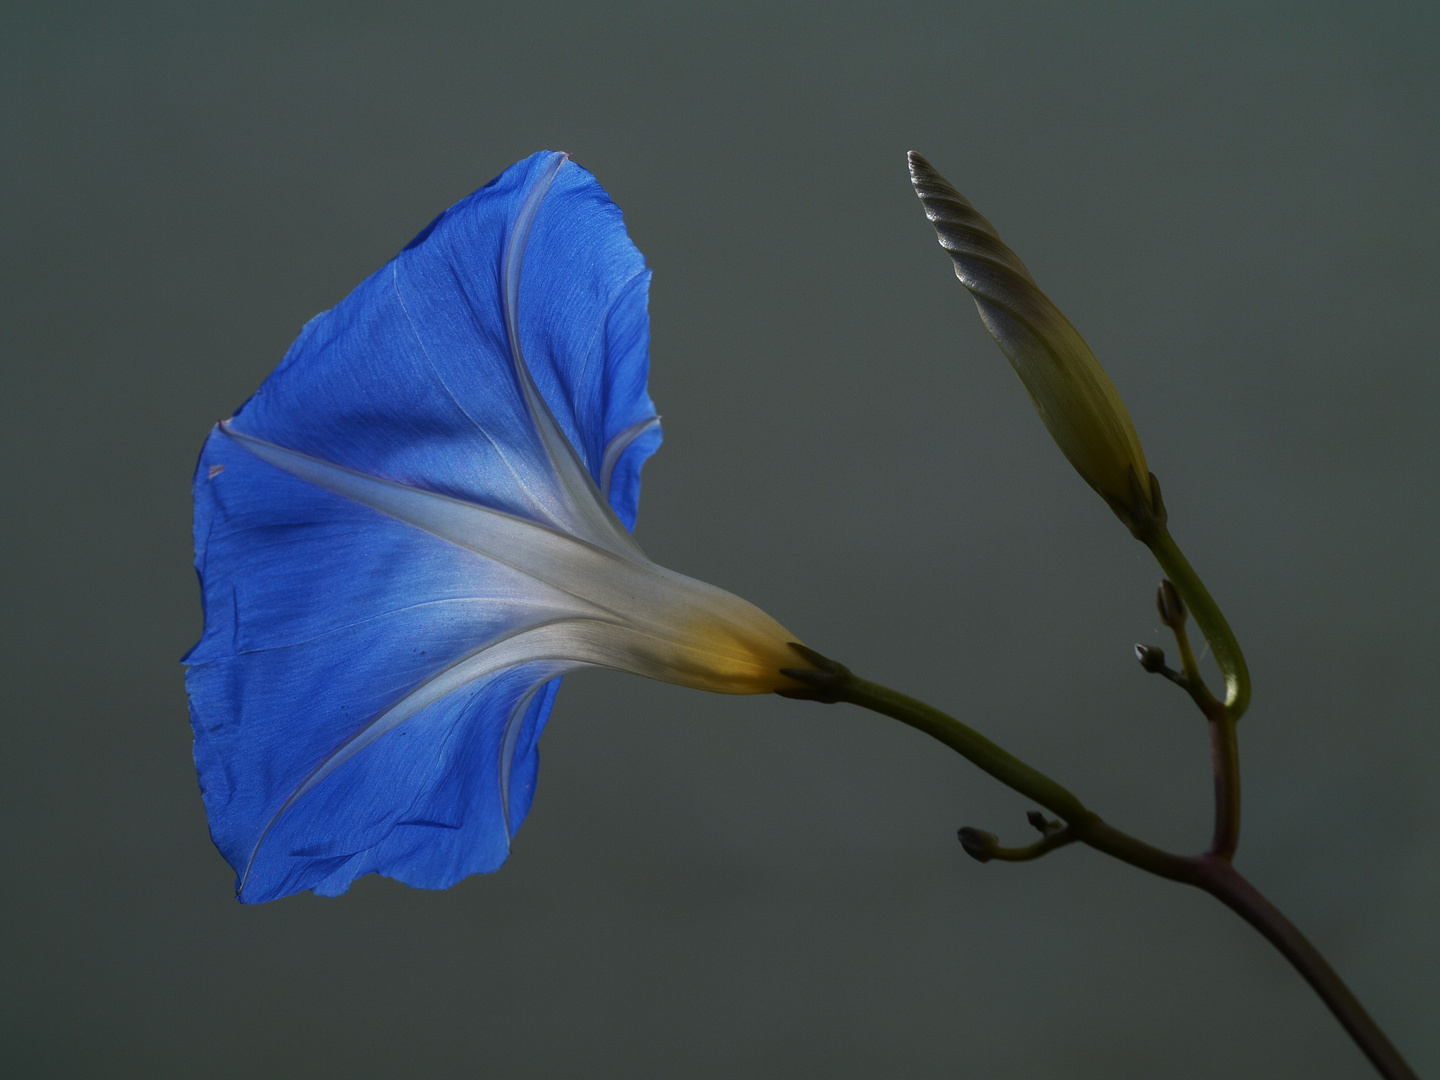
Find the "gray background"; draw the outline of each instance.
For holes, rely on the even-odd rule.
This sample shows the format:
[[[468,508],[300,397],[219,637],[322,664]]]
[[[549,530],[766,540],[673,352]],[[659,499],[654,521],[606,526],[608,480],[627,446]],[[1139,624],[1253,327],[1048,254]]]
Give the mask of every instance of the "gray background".
[[[961,823],[1024,839],[1026,803],[910,729],[845,706],[714,697],[604,672],[569,679],[545,737],[538,799],[506,868],[436,894],[369,877],[342,899],[236,905],[231,872],[210,845],[194,779],[179,658],[201,628],[188,536],[190,468],[207,429],[252,392],[308,316],[334,303],[443,208],[536,148],[568,149],[608,187],[653,268],[653,386],[668,440],[647,471],[638,537],[657,561],[744,594],[830,656],[968,718],[1127,828],[1187,851],[1208,839],[1208,755],[1199,716],[1129,656],[1134,640],[1163,641],[1150,601],[1158,571],[1057,453],[956,281],[907,184],[903,151],[920,148],[989,216],[1095,348],[1128,402],[1184,546],[1228,612],[1256,674],[1255,704],[1242,730],[1247,821],[1238,864],[1315,938],[1423,1074],[1440,1074],[1440,745],[1435,706],[1437,462],[1437,28],[1433,4],[1325,6],[815,5],[478,6],[20,6],[0,13],[0,351],[4,364],[4,750],[0,757],[0,1070],[18,1076],[940,1077],[1367,1077],[1369,1069],[1296,974],[1214,901],[1074,848],[1027,867],[972,863],[953,839]]]

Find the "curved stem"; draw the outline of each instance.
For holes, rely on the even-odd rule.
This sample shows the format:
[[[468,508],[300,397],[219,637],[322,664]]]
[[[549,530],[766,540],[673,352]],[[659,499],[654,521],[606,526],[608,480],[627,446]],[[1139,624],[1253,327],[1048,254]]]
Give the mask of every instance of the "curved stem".
[[[1069,826],[1061,826],[1031,844],[1017,847],[1002,847],[994,835],[967,827],[959,830],[959,838],[967,853],[981,863],[996,860],[1010,862],[1021,862],[1034,860],[1052,851],[1075,842],[1078,838]]]
[[[968,725],[925,703],[894,690],[855,676],[845,669],[837,689],[837,698],[891,717],[918,729],[948,746],[1009,787],[1025,795],[1071,824],[1092,816],[1077,797],[1052,779],[1015,757]]]
[[[856,677],[848,668],[796,643],[791,645],[814,666],[783,670],[806,689],[778,691],[783,696],[831,703],[843,701],[892,717],[940,741],[1007,786],[1038,803],[1062,819],[1076,839],[1139,868],[1165,878],[1194,883],[1194,860],[1155,848],[1107,824],[1062,785],[1015,757],[968,725],[934,707],[888,687]]]
[[[1225,706],[1233,721],[1238,720],[1248,706],[1251,694],[1251,684],[1247,665],[1238,643],[1224,616],[1199,577],[1169,533],[1165,525],[1157,522],[1141,539],[1146,543],[1165,572],[1178,589],[1210,646],[1226,683]]]
[[[1020,862],[1033,860],[1061,847],[1069,845],[1078,839],[1072,830],[1067,827],[1059,830],[1031,844],[1020,847],[996,847],[989,852],[989,857],[1001,861]]]
[[[1183,684],[1208,722],[1211,737],[1215,796],[1215,825],[1210,854],[1227,861],[1232,858],[1238,844],[1240,824],[1240,785],[1236,722],[1248,706],[1251,691],[1248,669],[1242,652],[1223,614],[1161,520],[1141,536],[1169,577],[1162,583],[1160,597],[1161,616],[1174,633],[1182,657]],[[1226,682],[1226,701],[1218,702],[1203,683],[1185,628],[1185,618],[1192,612],[1213,651]],[[1173,587],[1184,602],[1177,604],[1165,599]]]
[[[1173,583],[1167,578],[1159,590],[1158,605],[1162,619],[1173,631],[1182,657],[1182,671],[1176,672],[1164,664],[1163,653],[1154,647],[1136,645],[1136,656],[1146,671],[1160,674],[1185,689],[1207,720],[1211,737],[1215,798],[1215,826],[1210,854],[1226,860],[1232,858],[1238,844],[1240,817],[1240,788],[1239,763],[1234,716],[1225,704],[1215,698],[1201,678],[1185,627],[1188,613]]]
[[[1278,910],[1233,869],[1219,835],[1223,810],[1217,806],[1217,851],[1189,858],[1153,847],[1109,825],[1059,783],[1025,763],[962,722],[933,707],[887,687],[858,678],[849,669],[802,646],[794,646],[814,667],[785,669],[804,689],[780,692],[785,696],[831,703],[845,701],[897,719],[942,742],[1003,783],[1064,819],[1069,835],[1091,847],[1158,876],[1199,887],[1217,897],[1258,929],[1310,984],[1386,1080],[1417,1080],[1413,1071],[1319,952]],[[1227,708],[1219,719],[1217,742],[1217,796],[1221,775],[1236,776],[1229,763],[1222,769],[1220,757],[1232,758],[1234,724]]]

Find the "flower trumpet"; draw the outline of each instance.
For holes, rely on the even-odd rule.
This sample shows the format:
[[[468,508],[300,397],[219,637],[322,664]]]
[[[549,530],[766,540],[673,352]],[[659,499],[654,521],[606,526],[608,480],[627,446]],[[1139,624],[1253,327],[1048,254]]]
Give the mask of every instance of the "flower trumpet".
[[[724,591],[655,565],[632,538],[642,464],[661,442],[658,419],[648,393],[648,272],[614,205],[590,174],[557,152],[526,159],[447,211],[334,309],[314,318],[255,395],[209,435],[196,473],[194,537],[205,607],[204,636],[185,659],[197,765],[214,841],[237,872],[239,898],[256,903],[306,889],[334,896],[362,874],[377,872],[417,886],[439,888],[501,864],[534,796],[538,739],[565,671],[599,665],[715,692],[763,693],[800,685],[780,671],[804,666],[793,635],[758,608]]]

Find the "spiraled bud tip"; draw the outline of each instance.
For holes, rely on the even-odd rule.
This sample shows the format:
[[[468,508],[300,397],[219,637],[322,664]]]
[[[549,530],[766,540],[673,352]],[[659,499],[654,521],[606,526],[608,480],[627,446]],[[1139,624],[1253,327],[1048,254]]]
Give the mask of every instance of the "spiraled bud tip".
[[[1134,426],[1114,385],[1074,326],[1040,289],[1019,256],[1002,241],[993,225],[921,155],[911,151],[908,160],[912,183],[942,247],[952,259],[957,277],[972,295],[986,327],[1014,367],[1049,433],[1085,481],[1100,494],[1136,537],[1148,540],[1164,521],[1163,505]]]

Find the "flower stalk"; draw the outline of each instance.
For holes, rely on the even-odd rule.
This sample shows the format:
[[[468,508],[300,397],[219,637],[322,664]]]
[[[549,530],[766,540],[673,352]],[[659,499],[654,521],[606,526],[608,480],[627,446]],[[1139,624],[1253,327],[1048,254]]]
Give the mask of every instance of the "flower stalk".
[[[1233,632],[1219,607],[1169,532],[1163,523],[1141,538],[1175,587],[1208,643],[1225,683],[1224,708],[1232,724],[1242,716],[1248,707],[1251,695],[1251,682],[1247,663]]]
[[[943,743],[1003,783],[1058,815],[1066,824],[1027,848],[1001,848],[993,835],[970,828],[960,832],[967,851],[981,861],[1028,861],[1075,840],[1152,874],[1205,890],[1228,906],[1264,935],[1309,983],[1385,1080],[1417,1080],[1415,1073],[1338,974],[1307,938],[1230,864],[1230,853],[1213,849],[1197,856],[1183,856],[1157,848],[1108,824],[1061,784],[1015,757],[965,723],[908,695],[855,676],[849,669],[806,648],[794,646],[809,666],[784,671],[805,689],[777,691],[784,696],[827,703],[847,702],[896,719]]]
[[[1136,645],[1136,655],[1144,670],[1161,675],[1185,689],[1208,723],[1212,749],[1215,802],[1213,841],[1206,853],[1186,857],[1157,849],[1108,825],[1066,789],[952,717],[904,695],[853,676],[847,669],[803,649],[813,668],[787,672],[810,691],[785,693],[827,702],[846,701],[892,717],[931,735],[1010,787],[1060,816],[1063,826],[1032,814],[1042,840],[1021,848],[1004,848],[993,834],[967,827],[959,832],[965,851],[980,861],[1027,861],[1075,840],[1153,874],[1206,890],[1259,930],[1308,981],[1386,1080],[1406,1080],[1416,1075],[1312,943],[1231,866],[1240,831],[1240,778],[1236,726],[1251,700],[1251,682],[1244,655],[1223,613],[1169,532],[1167,509],[1122,399],[1088,346],[989,222],[922,155],[909,154],[910,178],[943,249],[951,256],[957,277],[971,294],[987,329],[1010,361],[1052,437],[1083,479],[1103,498],[1132,534],[1149,548],[1166,575],[1157,598],[1161,620],[1175,635],[1182,665],[1179,673],[1168,667],[1159,647]],[[1217,698],[1204,683],[1186,631],[1186,619],[1192,612],[1224,680],[1224,696]]]

